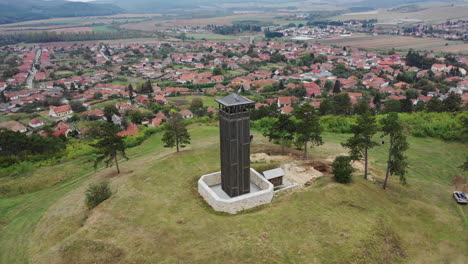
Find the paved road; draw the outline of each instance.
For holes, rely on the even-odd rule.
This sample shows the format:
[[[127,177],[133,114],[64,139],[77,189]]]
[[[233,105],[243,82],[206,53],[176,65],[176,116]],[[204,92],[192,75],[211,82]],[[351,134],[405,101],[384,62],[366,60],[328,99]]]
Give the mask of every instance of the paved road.
[[[40,59],[42,51],[40,47],[36,52],[36,54],[30,73],[26,81],[26,85],[27,89],[33,89],[33,83],[37,70],[35,67],[35,65],[40,63]]]
[[[109,59],[104,53],[102,49],[100,48],[99,50],[100,54],[104,57],[106,61],[109,61]]]

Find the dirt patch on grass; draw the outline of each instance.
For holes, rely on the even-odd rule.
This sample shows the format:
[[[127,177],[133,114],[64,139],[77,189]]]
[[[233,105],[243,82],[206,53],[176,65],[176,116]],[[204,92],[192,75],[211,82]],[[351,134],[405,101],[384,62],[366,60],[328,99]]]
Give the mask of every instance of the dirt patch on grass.
[[[177,106],[186,105],[190,104],[189,103],[187,100],[179,99],[178,100],[174,100],[174,104]]]
[[[455,177],[454,182],[454,190],[456,191],[460,191],[466,193],[468,192],[468,182],[467,178],[459,175]]]

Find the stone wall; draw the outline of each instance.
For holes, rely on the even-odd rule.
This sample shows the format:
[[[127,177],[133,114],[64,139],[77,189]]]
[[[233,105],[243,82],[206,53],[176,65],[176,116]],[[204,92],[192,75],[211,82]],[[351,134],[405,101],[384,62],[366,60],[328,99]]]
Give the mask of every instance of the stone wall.
[[[226,212],[232,214],[234,214],[240,211],[244,210],[265,204],[270,203],[273,197],[273,185],[256,171],[251,168],[251,182],[258,186],[261,190],[256,192],[250,193],[227,199],[220,198],[210,187],[221,183],[221,173],[219,172],[208,174],[201,177],[198,182],[198,190],[200,194],[205,200],[215,211]]]

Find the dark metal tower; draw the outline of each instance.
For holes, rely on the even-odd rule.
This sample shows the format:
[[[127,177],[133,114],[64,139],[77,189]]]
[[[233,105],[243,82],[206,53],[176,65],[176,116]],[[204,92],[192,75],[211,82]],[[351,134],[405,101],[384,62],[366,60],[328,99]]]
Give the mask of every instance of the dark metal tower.
[[[234,93],[216,100],[219,104],[220,139],[221,145],[221,183],[223,191],[231,197],[235,197],[250,192],[250,114],[249,110],[255,105],[253,101]]]

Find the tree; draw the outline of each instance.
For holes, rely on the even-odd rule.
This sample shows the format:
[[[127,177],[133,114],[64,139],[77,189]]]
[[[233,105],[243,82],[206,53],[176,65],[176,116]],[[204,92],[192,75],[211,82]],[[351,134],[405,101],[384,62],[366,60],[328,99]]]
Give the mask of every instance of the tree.
[[[96,99],[102,99],[103,95],[101,92],[96,92],[93,94],[93,98]]]
[[[427,102],[426,107],[427,111],[432,112],[443,112],[444,110],[444,106],[442,101],[434,97]]]
[[[449,95],[443,102],[444,107],[446,111],[451,112],[455,112],[460,110],[461,108],[462,101],[461,96],[456,94],[450,93]]]
[[[294,114],[298,121],[296,132],[297,136],[297,141],[304,144],[304,159],[307,159],[307,143],[311,142],[312,146],[317,145],[322,145],[323,141],[321,135],[323,129],[319,122],[319,118],[315,109],[309,104],[302,104],[299,108],[295,110]]]
[[[186,144],[190,144],[191,139],[182,118],[179,114],[175,113],[174,112],[168,120],[162,140],[165,144],[164,147],[171,148],[175,147],[179,153],[179,147],[185,147]]]
[[[336,181],[340,183],[350,183],[351,181],[352,174],[354,171],[354,169],[350,163],[351,162],[351,158],[347,156],[337,156],[332,164],[332,169],[333,167],[332,174],[333,174]]]
[[[384,105],[384,111],[385,113],[398,112],[396,113],[401,112],[401,104],[399,100],[391,99],[390,99],[386,101]]]
[[[112,195],[112,193],[109,187],[109,183],[106,181],[102,181],[101,183],[97,184],[90,184],[87,189],[85,193],[85,203],[89,209],[91,209],[95,207],[107,199]]]
[[[378,145],[377,142],[372,140],[372,138],[377,132],[377,126],[376,119],[369,113],[371,112],[367,112],[359,116],[358,116],[356,125],[353,125],[352,132],[355,134],[344,143],[342,143],[342,146],[349,149],[349,153],[352,160],[360,160],[364,159],[365,163],[364,174],[364,178],[367,179],[368,171],[368,150]]]
[[[382,104],[382,96],[380,92],[377,92],[373,99],[373,103],[375,106],[378,112],[379,111],[380,111]]]
[[[413,104],[410,98],[406,97],[408,98],[402,99],[400,101],[400,108],[401,112],[411,113],[413,110]]]
[[[333,114],[334,112],[334,104],[329,101],[331,100],[326,99],[322,99],[319,107],[319,111],[321,115],[326,115]]]
[[[335,95],[333,98],[334,107],[335,111],[335,114],[342,115],[346,115],[350,113],[351,111],[352,106],[350,97],[349,97],[348,93],[342,93]]]
[[[152,85],[150,80],[148,80],[142,84],[141,87],[140,92],[145,94],[149,94],[153,92],[153,90]]]
[[[273,140],[279,142],[282,148],[282,152],[284,155],[284,149],[286,144],[292,140],[294,139],[295,125],[293,121],[291,119],[289,115],[281,114],[280,114],[273,124],[273,126],[268,129],[264,135],[264,136],[268,137],[271,142]]]
[[[334,85],[332,81],[328,80],[327,80],[324,85],[324,89],[328,92],[329,91],[333,88]]]
[[[107,122],[112,123],[112,116],[115,115],[119,115],[119,112],[117,108],[113,105],[109,104],[110,105],[106,105],[103,110],[105,118],[106,118]]]
[[[402,184],[406,184],[406,180],[405,176],[408,165],[406,156],[404,156],[404,152],[409,148],[409,144],[407,143],[406,136],[404,133],[404,128],[399,119],[398,114],[393,112],[391,113],[385,118],[380,121],[383,127],[384,136],[390,136],[389,150],[386,173],[383,189],[386,189],[387,184],[389,175],[398,175]]]
[[[215,76],[220,75],[222,75],[222,69],[218,67],[215,67],[213,70],[212,74]]]
[[[361,115],[367,112],[371,111],[371,109],[367,101],[361,100],[363,101],[358,102],[357,104],[353,106],[353,113],[357,115]]]
[[[86,111],[88,109],[83,105],[84,104],[78,101],[71,101],[70,103],[71,109],[72,107],[73,112],[78,113]]]
[[[467,156],[466,160],[463,165],[460,166],[461,169],[463,169],[463,171],[468,171],[468,158]]]
[[[333,90],[333,94],[339,94],[341,91],[341,84],[339,80],[337,80],[334,85]]]
[[[122,137],[118,136],[119,128],[115,125],[111,123],[97,122],[87,133],[90,137],[97,139],[97,143],[92,143],[91,146],[97,149],[97,157],[94,164],[95,170],[101,161],[105,161],[106,167],[111,167],[115,161],[115,163],[118,175],[120,172],[118,161],[118,157],[120,156],[128,160],[125,151],[126,147]]]
[[[130,103],[133,104],[134,94],[134,90],[132,84],[129,84],[127,90],[128,90]]]

